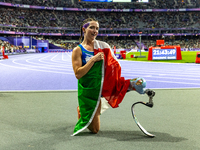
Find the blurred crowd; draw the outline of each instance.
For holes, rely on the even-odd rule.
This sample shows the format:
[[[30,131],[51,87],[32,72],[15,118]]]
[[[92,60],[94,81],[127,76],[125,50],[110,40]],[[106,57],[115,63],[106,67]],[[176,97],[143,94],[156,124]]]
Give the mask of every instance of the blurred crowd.
[[[115,46],[116,49],[125,49],[129,50],[133,49],[138,50],[140,49],[140,45],[135,44],[138,42],[139,44],[139,40],[137,39],[105,39],[104,41],[108,43],[113,50]],[[191,49],[192,48],[200,48],[200,38],[198,37],[196,37],[194,38],[186,39],[188,38],[177,39],[172,39],[166,38],[165,41],[165,46],[170,45],[180,45],[182,49],[183,48]],[[61,49],[71,50],[76,47],[79,43],[78,41],[74,40],[70,40],[55,38],[40,38],[32,37],[39,40],[48,40],[50,44],[51,43],[57,46],[63,48]],[[1,47],[4,46],[5,50],[6,53],[25,52],[26,52],[26,49],[22,48],[21,46],[17,46],[13,45],[8,42],[0,40],[0,45]],[[148,39],[142,39],[141,42],[147,47],[141,47],[141,49],[148,50],[148,48],[152,46],[154,47],[158,46],[156,44],[156,40],[160,39],[155,37],[154,38]]]
[[[199,0],[154,0],[144,4],[136,2],[137,3],[102,3],[92,2],[88,3],[84,2],[78,2],[78,0],[27,0],[0,0],[2,2],[4,2],[16,4],[22,4],[33,5],[51,7],[57,7],[76,8],[95,8],[102,9],[100,8],[109,9],[156,9],[154,8],[161,9],[166,9],[183,8],[198,8],[199,6]]]
[[[6,53],[11,53],[24,52],[22,53],[26,52],[26,50],[20,46],[16,46],[11,44],[7,41],[4,41],[0,40],[0,54],[2,54],[2,48],[4,47],[5,54]]]
[[[97,37],[97,40],[102,40],[108,43],[113,50],[115,46],[116,49],[129,49],[127,50],[136,49],[140,49],[140,45],[136,44],[140,42],[139,39],[130,39],[132,38],[127,39],[123,39],[119,38],[120,39],[104,38],[104,39]],[[194,48],[200,48],[200,37],[196,36],[192,38],[184,38],[186,37],[178,38],[173,38],[167,37],[164,39],[166,47],[168,45],[180,45],[182,49],[183,48],[189,48],[187,49]],[[68,40],[64,39],[52,38],[46,37],[48,38],[41,38],[39,39],[47,40],[51,43],[58,46],[63,48],[64,49],[72,49],[76,47],[79,43],[78,40]],[[152,37],[148,39],[143,38],[141,41],[145,46],[146,47],[142,47],[141,45],[141,49],[147,49],[152,46],[154,47],[158,46],[156,44],[156,40],[161,39],[163,38],[153,37]]]
[[[143,33],[195,33],[200,33],[200,20],[199,22],[200,12],[150,12],[100,12],[89,12],[49,10],[27,9],[16,7],[10,7],[0,6],[0,30],[3,31],[29,32],[38,33],[69,33],[67,34],[79,33],[80,23],[86,18],[92,17],[99,21],[100,27],[105,29],[100,30],[99,33],[108,34],[116,33],[127,34],[137,33],[142,30]],[[76,0],[28,0],[0,0],[2,2],[17,4],[38,5],[36,6],[56,7],[79,8],[88,8],[111,9],[160,9],[194,8],[198,8],[199,6],[200,0],[156,0],[149,3],[91,3],[79,2]],[[104,40],[110,44],[113,49],[115,45],[117,49],[129,49],[138,48],[137,44],[135,43],[136,39],[126,37],[125,39],[105,38]],[[194,47],[200,48],[198,44],[199,42],[198,37],[194,38],[183,37],[183,39],[165,39],[165,45],[181,45],[181,47],[193,48]],[[78,44],[78,40],[73,41],[60,38],[59,37],[53,38],[47,37],[51,44],[52,43],[66,49],[73,49]],[[152,46],[156,46],[156,40],[160,37],[149,37],[142,39],[142,41],[146,47]],[[13,51],[10,49],[18,49],[13,46],[8,44],[8,51]],[[124,28],[131,28],[131,30],[121,30]],[[190,29],[176,29],[174,28],[192,28]],[[69,29],[62,29],[59,27],[67,28]],[[112,28],[118,28],[116,30]]]
[[[166,38],[165,42],[165,46],[170,45],[180,45],[182,49],[183,48],[189,48],[187,49],[194,48],[200,48],[200,38],[195,38],[197,39],[187,39],[167,40]],[[137,46],[136,41],[139,42],[139,39],[138,41],[136,40],[109,40],[105,42],[108,42],[111,47],[114,48],[115,45],[116,47],[116,49],[140,49],[140,45],[138,45]],[[147,40],[143,39],[141,42],[147,47],[146,51],[149,47],[153,46],[154,47],[158,46],[156,44],[156,40],[158,39],[154,38],[156,39],[151,39]],[[146,49],[143,47],[141,47],[141,49]]]
[[[1,30],[17,31],[26,32],[33,32],[56,33],[77,33],[80,31],[78,30],[52,29],[52,27],[60,27],[75,28],[79,29],[82,21],[86,18],[90,17],[94,18],[100,22],[100,28],[131,28],[135,29],[142,28],[152,28],[150,29],[159,28],[200,28],[200,23],[199,19],[200,15],[200,12],[163,12],[145,13],[143,12],[139,13],[133,12],[129,13],[115,12],[80,12],[58,11],[43,10],[27,9],[21,9],[2,7],[0,10],[0,16],[1,14],[0,22],[1,26],[0,27]],[[10,26],[8,27],[2,25],[13,25],[14,27]],[[33,28],[26,28],[32,26]],[[110,31],[112,33],[116,31]],[[35,28],[36,27],[41,27],[39,28]]]

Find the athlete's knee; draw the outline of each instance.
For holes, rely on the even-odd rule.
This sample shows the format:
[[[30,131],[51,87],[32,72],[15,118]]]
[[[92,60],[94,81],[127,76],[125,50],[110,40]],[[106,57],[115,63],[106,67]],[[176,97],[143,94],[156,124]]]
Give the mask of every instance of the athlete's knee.
[[[97,134],[99,132],[100,128],[100,126],[98,125],[90,124],[90,126],[88,126],[88,128],[92,133]]]
[[[99,128],[94,128],[90,131],[94,134],[97,134],[99,132]]]

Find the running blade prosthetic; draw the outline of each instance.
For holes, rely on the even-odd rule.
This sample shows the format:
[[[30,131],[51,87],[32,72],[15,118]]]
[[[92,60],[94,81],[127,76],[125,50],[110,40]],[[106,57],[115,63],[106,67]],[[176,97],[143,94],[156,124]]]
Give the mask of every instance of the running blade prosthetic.
[[[147,94],[149,98],[149,102],[145,102],[147,103],[141,101],[134,103],[131,108],[132,113],[133,117],[134,120],[137,125],[143,133],[149,137],[153,137],[152,138],[156,136],[152,134],[145,130],[139,122],[135,114],[134,108],[136,104],[142,104],[151,108],[153,107],[153,98],[155,95],[155,91],[148,89],[146,91],[145,89],[145,94]]]

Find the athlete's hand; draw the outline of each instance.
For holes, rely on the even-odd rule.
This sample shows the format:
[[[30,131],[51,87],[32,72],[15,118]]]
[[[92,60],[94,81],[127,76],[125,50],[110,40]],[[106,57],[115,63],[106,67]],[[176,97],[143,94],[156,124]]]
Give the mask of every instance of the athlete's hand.
[[[102,52],[97,53],[94,57],[93,55],[93,58],[95,62],[98,61],[105,59],[104,58],[104,53]]]

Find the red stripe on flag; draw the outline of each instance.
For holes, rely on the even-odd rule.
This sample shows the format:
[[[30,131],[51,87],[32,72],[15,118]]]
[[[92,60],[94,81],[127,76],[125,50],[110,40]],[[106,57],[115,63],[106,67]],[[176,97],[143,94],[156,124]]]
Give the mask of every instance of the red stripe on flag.
[[[125,80],[125,78],[123,77],[121,77],[121,67],[117,60],[114,59],[116,58],[113,58],[112,54],[109,48],[100,49],[100,47],[98,50],[94,50],[94,52],[95,56],[98,52],[104,52],[104,62],[105,70],[103,87],[102,92],[103,97],[106,99],[111,106],[111,107],[116,108],[122,101],[128,89],[130,82],[130,80]]]

